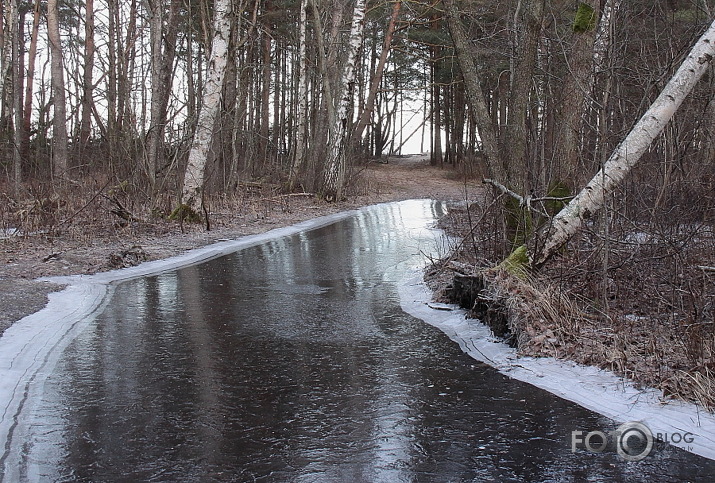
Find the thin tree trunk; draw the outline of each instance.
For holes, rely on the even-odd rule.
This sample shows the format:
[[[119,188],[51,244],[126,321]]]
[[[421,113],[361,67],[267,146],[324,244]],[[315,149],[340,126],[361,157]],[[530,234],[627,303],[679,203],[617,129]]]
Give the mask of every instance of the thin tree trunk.
[[[475,120],[481,141],[489,175],[498,180],[506,180],[506,176],[500,155],[497,135],[489,112],[474,59],[474,57],[470,51],[470,44],[460,18],[460,14],[453,0],[443,0],[446,12],[446,17],[450,34],[454,45],[457,58],[464,80],[467,97],[470,109]]]
[[[702,37],[698,40],[689,54],[655,101],[609,158],[602,168],[573,200],[552,219],[543,236],[544,242],[530,256],[532,266],[538,268],[575,235],[583,224],[584,220],[589,218],[601,208],[607,195],[612,192],[624,179],[673,116],[683,101],[713,62],[715,55],[715,20]]]
[[[47,6],[48,30],[51,58],[51,71],[54,112],[53,127],[53,174],[56,179],[66,177],[68,166],[68,139],[66,123],[66,103],[63,61],[59,27],[59,13],[57,0],[48,0]]]
[[[93,77],[95,46],[94,39],[94,31],[95,27],[94,18],[94,0],[86,0],[85,38],[84,61],[83,82],[82,109],[79,136],[79,144],[81,149],[85,148],[90,138],[91,132],[91,125],[93,98]]]
[[[259,138],[259,151],[264,168],[269,162],[270,130],[270,98],[271,76],[272,26],[269,22],[263,25],[262,72],[260,125]],[[264,13],[269,19],[272,12],[272,1],[266,0],[264,3]]]
[[[210,57],[206,82],[203,89],[202,104],[187,164],[182,191],[181,204],[198,214],[201,209],[205,170],[211,144],[215,121],[220,105],[222,86],[226,68],[230,33],[231,0],[217,0],[214,6],[215,13]]]
[[[22,136],[20,149],[22,159],[26,161],[30,159],[30,136],[32,112],[32,107],[33,87],[39,32],[40,16],[41,12],[40,5],[40,0],[35,0],[33,11],[33,24],[28,55],[23,114],[23,122],[21,132]]]
[[[555,144],[557,164],[557,179],[551,181],[568,186],[570,191],[579,181],[577,174],[584,171],[579,162],[580,144],[580,134],[583,122],[584,108],[587,95],[591,91],[592,79],[592,68],[594,56],[594,44],[600,1],[596,0],[587,0],[580,4],[576,21],[572,29],[572,44],[571,53],[568,59],[568,68],[561,92],[560,108],[557,112],[556,121],[556,129],[561,133],[556,138],[560,141]],[[583,18],[590,14],[591,18]]]
[[[353,135],[355,140],[359,141],[362,137],[364,131],[371,118],[375,100],[382,78],[384,70],[390,51],[392,41],[397,19],[401,8],[402,1],[395,1],[393,8],[392,13],[385,36],[383,48],[372,78],[367,98],[365,102],[365,107],[359,119]]]
[[[307,122],[307,92],[308,82],[306,41],[307,35],[307,9],[306,0],[301,0],[300,6],[299,61],[299,79],[297,96],[296,131],[296,138],[292,166],[289,177],[289,190],[294,189],[302,168],[304,160],[305,145]],[[316,33],[320,36],[320,31]]]
[[[179,18],[179,8],[183,5],[183,0],[172,0],[170,6],[166,23],[166,28],[164,28],[164,3],[158,0],[153,0],[152,17],[150,24],[152,52],[152,85],[150,115],[150,125],[147,137],[147,156],[145,169],[150,183],[154,185],[156,178],[156,174],[164,165],[163,145],[168,103],[171,91],[173,67],[175,57]]]
[[[348,47],[347,59],[340,85],[341,94],[329,142],[329,149],[324,181],[323,195],[327,201],[336,201],[341,199],[345,181],[345,173],[347,161],[347,155],[346,151],[348,143],[348,116],[352,102],[352,85],[355,79],[355,70],[358,51],[362,43],[363,37],[366,0],[357,0],[354,9]]]
[[[21,54],[20,50],[19,23],[23,19],[24,15],[18,16],[17,1],[13,0],[11,8],[11,14],[12,22],[9,29],[13,60],[12,65],[12,111],[14,115],[13,146],[13,175],[16,193],[20,193],[20,187],[22,180],[22,159],[20,149],[22,138],[20,125],[22,125],[22,98],[21,94],[22,88],[22,63],[20,60]]]
[[[2,121],[7,114],[5,111],[7,105],[12,103],[7,103],[8,89],[7,81],[11,81],[12,76],[11,71],[13,53],[12,50],[12,39],[5,39],[6,25],[8,25],[7,29],[8,33],[13,29],[12,25],[16,23],[18,15],[17,0],[10,0],[9,5],[4,5],[5,2],[0,1],[0,7],[2,7],[0,14],[0,121]]]

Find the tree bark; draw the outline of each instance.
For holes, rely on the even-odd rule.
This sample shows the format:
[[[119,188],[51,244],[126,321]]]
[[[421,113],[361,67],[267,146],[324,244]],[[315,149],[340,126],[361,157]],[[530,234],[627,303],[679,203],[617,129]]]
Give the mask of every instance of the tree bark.
[[[52,162],[53,177],[58,178],[63,178],[67,176],[68,164],[68,137],[66,123],[66,102],[63,57],[60,38],[58,0],[47,0],[48,37],[50,46],[52,89],[54,110],[52,147],[53,151]]]
[[[352,101],[352,85],[355,79],[355,67],[358,51],[362,43],[363,35],[366,0],[357,0],[354,9],[348,48],[347,59],[340,84],[340,90],[341,94],[329,140],[329,149],[325,172],[323,192],[324,198],[329,201],[336,201],[341,199],[345,181],[345,173],[347,160],[348,128],[348,115]]]
[[[460,19],[460,14],[453,0],[443,0],[449,31],[454,45],[457,58],[464,80],[468,103],[476,124],[482,144],[482,149],[486,159],[489,176],[502,182],[506,182],[506,175],[501,159],[497,134],[495,130],[481,85],[481,80],[477,70],[473,55],[470,51],[470,43]]]
[[[29,160],[30,148],[30,136],[32,113],[32,106],[33,88],[39,31],[40,17],[41,11],[40,4],[40,0],[35,0],[33,11],[33,24],[29,49],[28,53],[27,70],[25,89],[23,112],[23,123],[21,131],[22,136],[20,150],[22,159],[26,161]]]
[[[94,35],[95,26],[94,17],[94,0],[86,0],[85,37],[84,62],[83,77],[82,109],[79,136],[79,144],[81,149],[85,148],[90,138],[91,132],[91,122],[93,106],[93,75],[95,50]]]
[[[200,212],[204,182],[205,169],[213,134],[215,122],[220,105],[222,86],[227,63],[228,44],[230,36],[230,30],[231,0],[217,0],[214,7],[215,13],[213,28],[213,36],[207,76],[204,86],[201,109],[199,113],[198,121],[189,155],[182,191],[181,203],[196,214]]]
[[[175,57],[179,18],[179,9],[184,2],[180,0],[172,0],[170,6],[166,23],[166,28],[164,28],[164,2],[157,0],[153,0],[152,15],[150,24],[152,70],[152,84],[150,114],[150,125],[147,137],[147,156],[145,170],[150,183],[154,186],[157,171],[161,169],[164,162],[163,151],[163,145],[168,103],[171,91],[173,66]]]
[[[518,192],[527,193],[528,167],[528,136],[526,123],[531,93],[542,22],[544,14],[544,0],[522,0],[521,10],[516,12],[515,17],[514,63],[511,75],[512,82],[508,107],[507,124],[502,142],[504,149],[504,157],[506,176],[505,183],[511,188]]]
[[[374,106],[375,101],[382,78],[385,66],[390,52],[392,40],[395,29],[396,23],[401,7],[402,1],[395,1],[393,8],[392,13],[385,36],[383,48],[373,75],[365,105],[353,134],[354,138],[358,141],[362,138],[363,132],[370,120]]]
[[[9,28],[13,62],[11,67],[12,71],[12,111],[14,115],[13,146],[13,175],[16,194],[20,192],[20,185],[22,181],[22,159],[20,149],[22,141],[21,128],[23,120],[22,115],[22,66],[20,48],[19,22],[23,19],[24,15],[18,15],[18,11],[17,0],[12,0],[11,12],[12,22]]]
[[[592,68],[594,56],[594,44],[597,22],[600,6],[600,0],[584,0],[579,7],[579,12],[584,12],[587,16],[589,8],[593,19],[582,25],[574,25],[572,29],[571,50],[567,63],[567,72],[562,86],[560,108],[556,114],[556,125],[558,142],[555,146],[556,151],[557,167],[556,179],[551,183],[566,184],[570,191],[574,186],[579,184],[578,173],[584,171],[579,162],[580,144],[580,135],[583,122],[585,100],[592,86]]]
[[[585,220],[589,218],[601,208],[607,195],[612,192],[624,179],[653,141],[658,136],[696,84],[711,65],[715,56],[715,20],[696,43],[689,54],[657,98],[606,162],[603,167],[570,203],[566,206],[554,217],[543,235],[544,243],[536,248],[530,256],[531,266],[538,268],[566,243],[580,228]]]
[[[295,147],[293,151],[293,157],[292,168],[289,175],[289,189],[292,191],[296,186],[297,180],[303,166],[307,123],[307,92],[308,82],[306,41],[307,35],[307,7],[306,0],[301,0],[300,7],[299,44],[299,77],[297,93],[296,132],[296,136]]]

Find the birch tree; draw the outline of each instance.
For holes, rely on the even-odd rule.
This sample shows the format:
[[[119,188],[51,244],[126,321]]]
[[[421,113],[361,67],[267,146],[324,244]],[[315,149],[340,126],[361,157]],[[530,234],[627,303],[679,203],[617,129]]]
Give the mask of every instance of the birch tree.
[[[374,107],[375,101],[390,51],[397,20],[399,15],[402,3],[401,1],[396,1],[393,7],[391,16],[385,36],[384,43],[374,74],[372,78],[367,98],[365,102],[365,107],[362,112],[359,119],[353,135],[359,141],[371,117]]]
[[[53,151],[52,162],[53,174],[55,178],[62,178],[66,176],[68,167],[68,137],[66,123],[66,104],[63,56],[60,37],[58,0],[48,0],[47,7],[48,39],[50,43],[52,91],[54,109],[53,130],[53,140],[52,147]]]
[[[230,35],[230,18],[232,7],[232,0],[217,0],[214,6],[213,34],[207,78],[204,84],[202,101],[195,132],[189,155],[183,183],[180,206],[174,216],[184,217],[189,213],[198,214],[202,204],[202,193],[204,185],[205,169],[212,140],[215,122],[220,106],[222,88],[228,57],[228,46]]]
[[[607,195],[612,192],[625,178],[654,140],[661,132],[699,80],[712,64],[715,57],[715,20],[696,43],[684,61],[657,98],[611,155],[602,168],[569,204],[564,207],[551,221],[547,227],[543,236],[544,242],[529,255],[532,267],[538,268],[572,237],[576,234],[585,221],[601,208]]]
[[[363,40],[364,23],[366,0],[357,0],[354,8],[350,34],[348,44],[347,58],[339,87],[340,97],[335,116],[333,127],[330,133],[329,148],[324,180],[323,195],[327,201],[336,201],[342,198],[345,179],[347,156],[346,150],[348,142],[348,115],[352,101],[352,89],[355,79],[355,71],[357,55]]]

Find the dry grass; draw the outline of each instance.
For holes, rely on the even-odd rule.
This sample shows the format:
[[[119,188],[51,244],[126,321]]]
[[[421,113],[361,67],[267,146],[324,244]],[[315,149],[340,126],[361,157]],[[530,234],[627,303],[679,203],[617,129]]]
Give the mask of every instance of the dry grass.
[[[485,283],[480,296],[489,308],[481,310],[482,318],[489,320],[496,312],[505,317],[510,339],[522,355],[563,358],[607,369],[645,386],[660,388],[665,396],[694,402],[710,410],[715,410],[715,273],[699,267],[711,265],[715,255],[715,239],[712,225],[702,222],[660,222],[635,226],[631,221],[611,224],[607,245],[595,224],[571,244],[569,251],[554,259],[536,276],[523,280],[504,271],[487,268],[497,264],[501,257],[497,226],[499,213],[489,215],[490,204],[483,202],[470,206],[469,217],[465,209],[455,208],[442,225],[447,232],[464,240],[448,258],[451,264],[476,265]],[[603,253],[608,253],[609,270],[603,271]],[[643,238],[633,242],[633,233]]]

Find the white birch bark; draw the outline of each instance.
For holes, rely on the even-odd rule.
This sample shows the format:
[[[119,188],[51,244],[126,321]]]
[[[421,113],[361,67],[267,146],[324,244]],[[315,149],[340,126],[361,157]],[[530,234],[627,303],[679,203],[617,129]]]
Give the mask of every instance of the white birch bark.
[[[531,257],[532,267],[539,267],[580,229],[584,221],[601,208],[607,195],[619,185],[673,116],[683,101],[712,63],[715,56],[715,20],[695,45],[680,67],[654,102],[612,154],[603,167],[571,202],[553,218],[545,234],[543,246],[539,247]]]
[[[306,41],[307,33],[307,7],[306,0],[301,0],[300,8],[299,69],[299,82],[297,96],[297,104],[298,102],[296,117],[297,121],[295,146],[294,150],[292,167],[289,179],[289,185],[291,190],[295,188],[296,181],[302,168],[305,149],[305,138],[307,123],[307,92],[308,82]]]
[[[232,6],[231,0],[216,0],[215,5],[214,29],[207,77],[204,86],[204,91],[196,129],[189,155],[182,190],[181,203],[198,214],[200,210],[202,200],[201,193],[203,189],[206,163],[212,140],[215,122],[220,105],[222,87],[227,64],[228,46],[230,34],[230,17]]]
[[[355,79],[355,67],[358,50],[362,43],[363,35],[366,0],[357,0],[354,9],[348,47],[347,58],[340,84],[341,95],[335,117],[333,128],[330,133],[328,159],[326,165],[323,192],[325,199],[329,201],[335,201],[341,198],[345,180],[347,136],[348,113],[352,98],[352,85]]]
[[[359,118],[357,125],[353,134],[354,138],[359,141],[372,116],[379,87],[382,81],[383,75],[388,58],[391,51],[391,45],[397,21],[401,9],[402,1],[396,1],[393,7],[392,13],[385,36],[384,43],[375,72],[371,80],[368,96],[365,102],[365,106]]]

